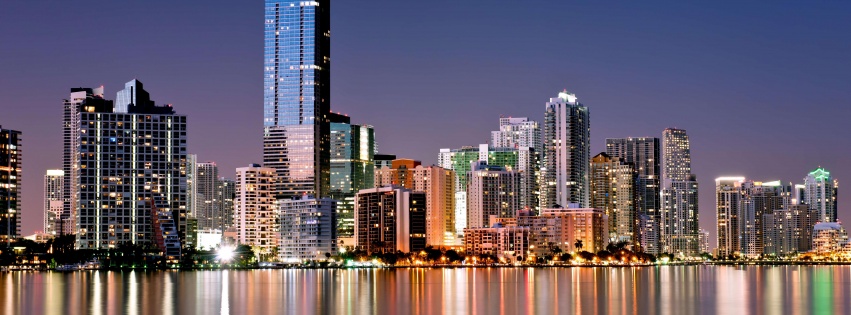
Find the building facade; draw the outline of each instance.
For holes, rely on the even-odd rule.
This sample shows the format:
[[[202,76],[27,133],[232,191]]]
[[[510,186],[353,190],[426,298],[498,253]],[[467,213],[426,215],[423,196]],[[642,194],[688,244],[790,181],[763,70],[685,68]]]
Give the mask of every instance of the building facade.
[[[355,238],[357,247],[369,253],[384,252],[413,252],[423,250],[426,245],[426,194],[395,186],[375,188],[360,190],[356,196],[355,213]]]
[[[624,162],[632,165],[636,174],[634,187],[635,195],[634,205],[637,216],[644,215],[653,219],[648,223],[653,224],[661,223],[661,170],[660,139],[649,137],[631,137],[627,138],[606,138],[606,153],[613,158],[619,158]],[[635,238],[636,242],[649,252],[655,252],[658,248],[658,242],[650,242],[646,239]],[[659,240],[659,235],[655,235],[655,239]],[[654,231],[649,229],[645,234]]]
[[[699,230],[698,183],[695,175],[691,173],[690,140],[685,130],[673,128],[668,128],[663,131],[662,144],[662,154],[663,162],[660,195],[661,207],[658,216],[650,216],[653,221],[657,220],[660,242],[656,251],[677,254],[683,256],[695,256],[699,254]],[[653,253],[651,249],[653,244],[648,244],[648,252]]]
[[[4,129],[0,125],[0,242],[5,243],[11,242],[15,239],[21,237],[20,225],[21,207],[21,180],[23,175],[22,170],[22,132],[9,129]]]
[[[354,233],[354,196],[359,190],[373,187],[375,166],[374,159],[376,149],[375,142],[375,136],[373,127],[368,125],[352,125],[348,116],[341,115],[332,113],[330,123],[330,156],[330,165],[331,169],[330,178],[330,197],[338,201],[337,206],[338,216],[337,225],[337,232],[340,237],[351,239]]]
[[[470,228],[464,229],[464,245],[465,251],[468,257],[480,255],[484,255],[495,256],[499,261],[510,262],[522,261],[530,252],[530,228],[514,225],[505,225],[498,223],[491,227]],[[477,256],[476,259],[468,258],[468,260],[478,260]]]
[[[327,260],[326,253],[329,257],[337,251],[336,229],[337,201],[329,198],[318,199],[308,196],[302,196],[301,198],[291,199],[282,199],[278,201],[280,228],[280,246],[278,252],[278,259],[283,262],[300,263],[306,261]]]
[[[541,208],[565,207],[572,203],[578,204],[582,207],[588,207],[590,203],[590,120],[588,108],[579,102],[574,94],[563,91],[556,98],[552,98],[547,102],[543,127],[543,158],[541,192]]]
[[[837,222],[837,201],[838,181],[832,178],[829,172],[822,168],[818,168],[807,175],[804,180],[804,187],[803,195],[801,199],[802,203],[809,205],[811,209],[817,210],[820,214],[819,222]]]
[[[122,98],[122,103],[114,103],[92,94],[91,89],[72,89],[72,96],[78,93],[87,97],[75,110],[76,117],[70,125],[79,128],[73,132],[77,138],[70,141],[76,146],[67,151],[77,153],[67,165],[71,165],[72,181],[75,215],[76,247],[80,249],[103,249],[114,248],[123,243],[142,244],[153,244],[164,239],[173,240],[174,235],[162,235],[174,229],[180,242],[184,242],[186,233],[187,155],[186,116],[177,114],[170,105],[156,106],[138,80],[134,80],[125,85],[126,89],[117,93],[130,96]]]
[[[467,202],[467,228],[491,227],[490,217],[495,216],[499,218],[513,217],[516,211],[522,209],[520,202],[520,185],[521,173],[498,166],[491,166],[482,161],[474,163],[467,175],[467,186],[466,190]]]
[[[330,194],[330,125],[329,121],[330,105],[330,1],[265,0],[264,61],[264,166],[274,168],[279,179],[276,190],[284,196],[290,197],[310,194],[321,198]]]
[[[812,246],[813,234],[813,230],[819,216],[818,212],[810,209],[808,205],[800,205],[790,204],[781,209],[775,210],[769,213],[763,214],[763,233],[764,237],[763,244],[764,248],[763,253],[770,256],[782,257],[793,255],[809,251]]]
[[[376,187],[382,187],[396,185],[426,194],[426,218],[427,244],[434,246],[448,246],[457,245],[455,229],[455,181],[456,177],[454,171],[435,166],[424,167],[412,160],[396,160],[402,163],[394,163],[394,168],[384,168],[376,170],[375,183]],[[417,164],[412,168],[408,167]]]
[[[625,162],[619,158],[613,158],[605,153],[600,153],[592,158],[590,171],[591,175],[590,187],[591,199],[591,208],[602,209],[609,218],[609,232],[608,239],[612,242],[632,242],[637,239],[638,219],[638,213],[635,207],[635,173],[633,165]]]
[[[270,261],[277,258],[279,234],[277,220],[278,213],[276,203],[276,169],[264,167],[254,164],[249,166],[236,169],[236,197],[234,203],[234,226],[237,233],[236,239],[237,243],[251,246],[262,261]]]
[[[716,179],[716,203],[718,256],[725,257],[732,255],[737,255],[741,252],[740,233],[740,217],[742,204],[742,200],[744,193],[743,189],[744,177],[720,177]]]

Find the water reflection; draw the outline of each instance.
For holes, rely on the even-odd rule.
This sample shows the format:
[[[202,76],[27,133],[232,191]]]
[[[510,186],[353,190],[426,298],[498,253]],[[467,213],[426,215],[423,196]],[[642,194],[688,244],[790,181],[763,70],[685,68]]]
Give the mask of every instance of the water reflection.
[[[109,314],[256,314],[279,313],[304,314],[421,314],[448,313],[489,314],[544,314],[561,313],[606,314],[845,314],[851,312],[851,266],[819,266],[675,267],[668,266],[637,268],[514,268],[345,270],[280,270],[169,272],[123,272],[91,271],[67,273],[49,272],[0,272],[0,312],[7,314],[51,314],[74,313]]]

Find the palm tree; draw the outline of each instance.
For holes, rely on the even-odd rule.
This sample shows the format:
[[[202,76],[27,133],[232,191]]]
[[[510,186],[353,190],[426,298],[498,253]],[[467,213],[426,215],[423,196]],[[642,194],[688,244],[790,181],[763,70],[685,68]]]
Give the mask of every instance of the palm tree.
[[[583,241],[580,239],[576,239],[576,243],[575,241],[574,245],[577,251],[581,251],[581,250],[583,247]]]

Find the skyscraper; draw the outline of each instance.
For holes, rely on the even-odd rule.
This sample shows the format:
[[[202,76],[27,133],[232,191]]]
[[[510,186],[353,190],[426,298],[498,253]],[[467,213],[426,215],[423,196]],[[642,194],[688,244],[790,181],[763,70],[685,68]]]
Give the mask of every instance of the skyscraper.
[[[784,186],[779,181],[765,182],[761,182],[749,180],[743,183],[743,194],[741,199],[742,205],[740,206],[741,212],[739,218],[741,251],[742,255],[753,258],[758,257],[764,253],[765,247],[765,215],[787,208],[790,204],[791,194],[791,186]]]
[[[222,231],[226,231],[233,225],[234,217],[234,204],[236,189],[236,185],[234,180],[225,178],[218,178],[216,191],[217,195],[218,208],[221,212]]]
[[[575,94],[569,93],[565,90],[547,102],[543,129],[543,159],[541,191],[541,208],[567,207],[571,203],[577,204],[581,207],[586,208],[590,205],[590,182],[589,178],[590,154],[590,120],[588,108],[578,102]]]
[[[113,102],[104,99],[104,90],[103,86],[96,88],[71,88],[70,97],[63,102],[64,113],[63,118],[63,167],[64,175],[63,186],[63,212],[60,216],[67,234],[78,234],[76,219],[78,212],[79,187],[78,180],[81,172],[79,162],[80,119],[79,114],[85,104],[85,108],[103,112],[106,111],[113,112]]]
[[[65,234],[63,230],[61,216],[63,208],[63,198],[62,191],[64,187],[63,181],[64,179],[64,172],[61,170],[47,170],[44,179],[44,222],[43,233],[56,236]]]
[[[520,181],[521,173],[498,166],[491,166],[482,161],[475,162],[467,174],[467,228],[491,227],[490,217],[507,218],[514,217],[516,211],[521,209],[520,200]]]
[[[809,205],[810,209],[816,210],[819,214],[819,222],[837,222],[837,201],[838,181],[832,178],[830,172],[820,167],[808,174],[804,181],[804,189],[802,203]]]
[[[660,246],[661,252],[665,252],[690,256],[699,255],[699,233],[698,184],[695,175],[691,173],[690,143],[685,130],[672,128],[668,128],[663,131],[663,159],[661,195],[661,209],[659,217]]]
[[[636,174],[634,187],[635,193],[634,206],[639,216],[644,215],[651,219],[652,223],[658,223],[661,219],[661,202],[660,198],[661,178],[661,167],[660,142],[659,138],[641,137],[631,138],[612,138],[606,139],[606,153],[613,158],[618,158],[627,163],[631,163]],[[659,244],[654,244],[650,247],[656,248]],[[645,245],[650,242],[644,240]],[[634,240],[640,242],[640,238]]]
[[[74,146],[65,150],[76,154],[66,157],[72,160],[64,162],[75,176],[71,178],[75,203],[72,208],[76,209],[75,224],[77,235],[76,247],[83,249],[97,249],[114,248],[123,243],[142,244],[153,244],[158,238],[172,239],[171,235],[157,235],[175,230],[179,236],[178,243],[184,241],[186,224],[187,155],[186,116],[178,115],[170,105],[156,106],[140,83],[134,79],[135,99],[119,107],[99,96],[90,89],[72,89],[72,98],[80,97],[82,101],[66,106],[66,111],[76,113],[65,126],[76,126],[77,130],[71,131],[77,138],[70,141]],[[157,243],[163,248],[173,248],[163,244]],[[126,90],[118,93],[126,95]],[[67,106],[77,106],[73,110]]]
[[[608,216],[609,228],[608,226],[609,235],[605,236],[607,241],[618,242],[624,241],[631,242],[636,239],[637,235],[636,231],[638,227],[638,215],[634,204],[635,194],[634,187],[636,174],[631,163],[624,162],[619,158],[613,158],[605,153],[601,153],[592,158],[590,171],[591,175],[590,187],[591,195],[591,208],[600,209]]]
[[[215,162],[204,162],[196,164],[196,172],[193,182],[194,189],[196,193],[194,199],[195,218],[197,219],[197,227],[198,231],[209,231],[214,230],[223,231],[223,226],[221,210],[219,206],[217,187],[218,175],[218,168]]]
[[[277,192],[285,196],[308,194],[321,198],[330,195],[330,126],[329,121],[330,105],[330,1],[265,0],[264,98],[264,165],[275,169],[278,177]]]
[[[9,242],[21,236],[20,231],[21,199],[22,159],[22,153],[21,132],[9,129],[4,129],[0,125],[0,242]]]
[[[740,253],[741,249],[740,238],[740,218],[743,193],[743,189],[744,177],[720,177],[716,179],[716,200],[717,222],[717,236],[718,256],[725,257]]]
[[[278,248],[279,231],[276,222],[278,218],[276,195],[275,187],[276,177],[275,169],[260,166],[255,163],[249,166],[236,169],[236,198],[234,202],[235,207],[234,224],[237,234],[236,240],[239,244],[250,245],[262,261],[269,261],[278,258],[273,254]]]
[[[662,178],[673,180],[687,180],[691,174],[690,142],[685,130],[673,128],[666,128],[663,132],[663,158],[664,164],[662,170]]]
[[[337,213],[338,235],[341,239],[351,240],[354,233],[354,197],[357,192],[362,189],[373,187],[374,173],[376,169],[374,164],[375,144],[375,134],[372,126],[366,125],[351,125],[349,116],[331,113],[330,125],[331,131],[330,141],[331,145],[330,174],[330,198],[337,200],[336,209]]]

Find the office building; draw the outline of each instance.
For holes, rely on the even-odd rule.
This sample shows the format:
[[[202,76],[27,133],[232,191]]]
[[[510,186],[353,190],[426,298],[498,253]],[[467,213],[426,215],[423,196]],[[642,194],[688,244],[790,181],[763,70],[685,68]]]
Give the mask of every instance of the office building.
[[[306,195],[299,198],[278,200],[280,227],[280,246],[278,252],[278,261],[293,263],[301,263],[305,261],[312,261],[325,260],[337,250],[336,229],[336,201],[330,198],[318,199]]]
[[[552,208],[563,207],[573,203],[587,208],[590,204],[590,121],[588,108],[578,102],[575,94],[569,93],[565,90],[547,102],[543,127],[543,159],[541,188],[541,208]]]
[[[23,175],[22,170],[22,132],[9,129],[4,129],[0,125],[0,242],[7,243],[22,236],[20,231],[21,209],[21,180]]]
[[[277,224],[276,189],[276,169],[263,167],[257,164],[236,169],[236,194],[234,204],[234,226],[237,233],[236,239],[237,243],[251,246],[258,257],[261,261],[270,261],[278,258],[273,253],[277,251],[279,233]]]
[[[419,251],[424,249],[426,245],[426,194],[395,186],[364,189],[356,194],[355,215],[355,232],[356,246],[369,253],[401,251],[406,253]]]
[[[330,102],[330,1],[265,0],[264,61],[264,166],[276,169],[278,179],[276,191],[284,196],[290,197],[308,194],[322,198],[330,194],[330,126],[329,122]]]

